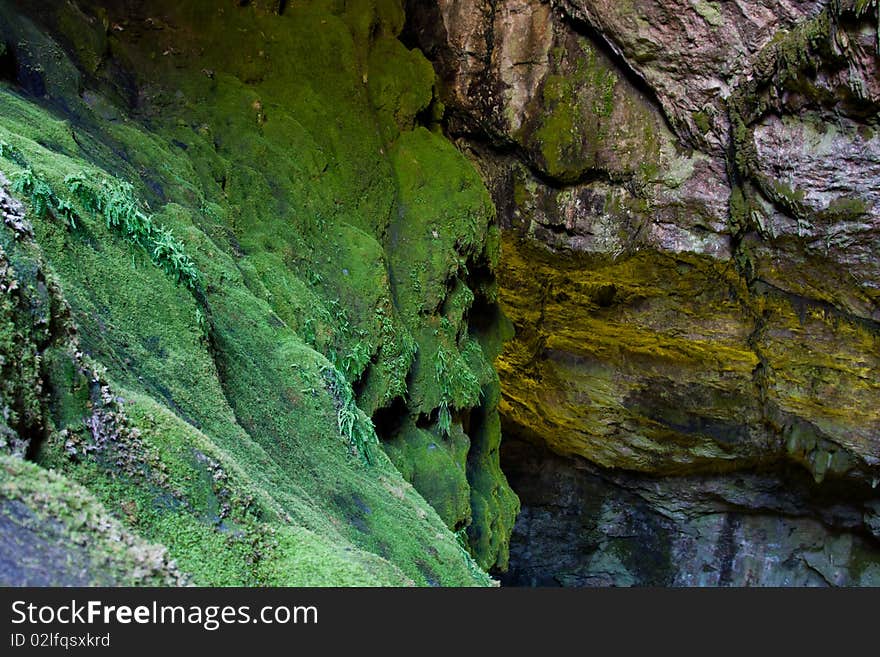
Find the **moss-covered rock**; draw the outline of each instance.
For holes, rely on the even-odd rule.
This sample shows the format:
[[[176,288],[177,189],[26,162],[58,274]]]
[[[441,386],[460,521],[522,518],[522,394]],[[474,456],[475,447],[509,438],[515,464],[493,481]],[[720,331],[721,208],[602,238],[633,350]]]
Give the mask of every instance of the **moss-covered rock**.
[[[726,265],[703,258],[645,253],[611,262],[585,256],[569,260],[564,267],[543,249],[513,237],[506,240],[500,276],[502,305],[518,332],[496,361],[504,388],[501,409],[510,432],[543,439],[557,453],[577,454],[603,466],[657,473],[678,474],[740,469],[790,458],[805,466],[820,481],[828,474],[872,480],[876,447],[878,387],[867,373],[876,367],[877,335],[871,326],[806,299],[784,295],[762,285],[753,290]],[[662,282],[676,281],[673,295]]]
[[[861,564],[877,559],[869,544],[833,537],[834,532],[871,532],[861,506],[880,481],[877,367],[880,276],[877,257],[880,142],[875,128],[880,104],[877,3],[859,1],[780,3],[771,11],[753,2],[562,0],[473,0],[455,3],[432,2],[410,21],[408,34],[427,52],[444,82],[440,94],[448,109],[444,126],[478,167],[495,201],[503,234],[497,296],[516,333],[496,360],[502,392],[499,410],[506,438],[522,438],[569,457],[573,471],[589,461],[612,492],[604,509],[592,508],[589,495],[556,488],[545,497],[524,481],[537,466],[525,463],[518,481],[529,492],[514,557],[537,571],[555,571],[544,562],[544,550],[577,563],[553,581],[563,584],[673,582],[676,558],[688,559],[690,547],[672,556],[680,531],[705,557],[714,549],[731,556],[716,584],[751,576],[770,584],[789,569],[752,561],[753,535],[800,535],[783,549],[794,556],[802,549],[821,577],[800,569],[799,582],[868,583]],[[626,491],[644,476],[661,488],[678,477],[719,475],[720,486],[735,489],[743,473],[774,471],[781,482],[809,482],[791,506],[812,519],[796,529],[784,519],[718,526],[715,518],[693,528],[617,516],[629,499],[609,481],[621,470]],[[848,517],[830,519],[806,500],[813,493],[839,500]],[[590,539],[580,543],[555,523],[561,521]],[[827,569],[837,557],[849,561],[848,574]],[[812,553],[823,540],[831,557],[824,561]],[[717,535],[742,537],[743,553],[727,539]],[[581,556],[567,554],[570,542],[580,546]],[[685,499],[674,511],[692,513]],[[735,574],[732,562],[751,564]],[[640,560],[656,579],[646,580]]]
[[[18,360],[8,396],[21,409],[31,403],[40,435],[28,445],[18,419],[3,428],[3,441],[86,488],[130,531],[161,545],[195,584],[482,585],[491,583],[452,533],[473,522],[471,481],[515,500],[498,467],[497,450],[469,460],[468,416],[483,405],[478,390],[489,366],[470,330],[469,307],[493,277],[486,242],[495,209],[473,166],[442,138],[416,125],[418,116],[434,98],[431,65],[394,39],[404,24],[400,2],[224,6],[211,2],[177,3],[158,0],[125,13],[87,1],[64,13],[3,3],[5,38],[14,37],[16,61],[33,65],[0,89],[0,168],[19,184],[34,229],[25,266],[51,272],[51,304],[69,304],[68,334],[53,327],[47,342],[29,336],[41,327],[14,297],[2,307],[2,353],[45,353],[38,371]],[[504,565],[513,517],[492,505],[477,520],[496,536],[492,544],[471,543],[481,566]],[[385,432],[387,416],[405,423],[426,422],[439,439],[454,445],[445,461],[423,451],[425,431]],[[454,389],[444,393],[433,364],[443,348]],[[379,437],[399,448],[401,473],[379,448]],[[436,427],[441,406],[454,414],[445,432]],[[16,239],[11,228],[0,228],[4,245]],[[75,44],[76,26],[89,31]],[[230,49],[227,34],[240,35]]]
[[[186,584],[188,580],[172,560],[164,546],[146,542],[113,517],[88,490],[67,478],[5,454],[0,456],[0,585],[9,586],[165,586]]]

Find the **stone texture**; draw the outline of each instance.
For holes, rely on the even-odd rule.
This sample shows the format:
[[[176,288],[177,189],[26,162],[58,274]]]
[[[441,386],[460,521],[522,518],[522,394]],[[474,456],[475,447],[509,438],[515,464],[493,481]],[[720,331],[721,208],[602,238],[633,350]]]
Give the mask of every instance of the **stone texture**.
[[[828,469],[871,479],[877,456],[877,387],[868,373],[876,367],[876,198],[876,136],[863,114],[874,93],[866,80],[875,63],[860,35],[869,34],[851,8],[807,3],[636,3],[626,8],[589,2],[557,2],[555,14],[543,3],[437,2],[438,26],[413,25],[410,31],[423,41],[447,85],[444,98],[451,108],[449,127],[480,167],[494,195],[506,233],[500,295],[518,334],[498,362],[505,393],[501,408],[511,426],[543,436],[556,451],[581,455],[607,466],[669,472],[690,468],[743,467],[787,457],[806,465],[819,481]],[[720,148],[693,138],[687,122],[708,96],[717,104],[732,96],[731,112],[746,136],[707,123]],[[850,117],[817,113],[822,105],[840,105]],[[808,93],[801,90],[813,69],[824,70]],[[827,57],[810,66],[801,55],[814,51]],[[849,44],[831,56],[827,40]]]
[[[448,129],[470,141],[488,140],[495,152],[476,160],[485,170],[487,184],[494,187],[496,204],[509,206],[518,189],[534,198],[516,201],[518,214],[502,214],[502,222],[518,220],[526,233],[546,233],[545,228],[566,225],[565,233],[549,241],[552,246],[617,254],[628,247],[616,239],[603,239],[595,246],[590,235],[627,234],[638,238],[632,249],[647,244],[679,252],[695,252],[723,258],[730,255],[729,239],[725,235],[728,193],[724,161],[682,148],[654,95],[646,93],[640,78],[621,66],[613,50],[592,32],[575,30],[548,5],[538,0],[520,0],[516,2],[438,2],[429,9],[412,3],[409,36],[433,58],[443,85],[440,93],[449,110]],[[507,154],[499,163],[498,151]]]
[[[529,443],[508,440],[502,451],[502,463],[523,504],[511,542],[511,571],[502,577],[503,585],[528,586],[828,586],[876,585],[880,578],[880,546],[863,532],[876,526],[876,502],[864,501],[865,490],[819,494],[798,472],[750,475],[655,478],[599,469],[582,460],[563,459]]]
[[[480,566],[506,568],[507,536],[518,506],[497,464],[502,422],[509,444],[505,461],[525,501],[511,552],[510,583],[609,584],[862,584],[876,582],[880,463],[880,195],[878,3],[864,0],[410,0],[401,43],[401,2],[177,4],[158,0],[147,7],[91,13],[86,2],[33,9],[34,23],[14,3],[0,1],[0,75],[69,118],[58,125],[5,113],[3,122],[37,137],[26,142],[40,162],[81,158],[143,181],[149,197],[195,246],[213,279],[208,346],[178,335],[205,335],[189,298],[122,268],[86,280],[97,259],[80,240],[48,248],[69,290],[109,288],[140,316],[80,294],[77,312],[92,350],[142,392],[167,401],[170,411],[234,449],[246,446],[249,477],[285,472],[265,488],[274,496],[308,485],[308,500],[333,499],[334,511],[288,496],[282,508],[334,546],[364,546],[375,559],[358,563],[358,582],[386,557],[424,584],[470,581],[474,572],[449,533],[466,531]],[[26,456],[46,433],[37,366],[48,336],[39,320],[40,285],[17,291],[23,278],[6,265],[14,238],[0,250],[1,318],[9,328],[0,340],[2,368],[0,449]],[[307,389],[287,365],[320,353],[341,365],[393,457],[385,479],[363,480],[330,448],[326,459],[311,458],[337,425],[340,400],[314,390],[328,412],[300,413]],[[144,308],[160,289],[174,302],[177,334],[162,337],[178,356],[167,364]],[[495,229],[489,197],[466,161],[439,134],[443,130],[477,166],[496,205],[502,236]],[[26,230],[20,208],[0,197],[6,234]],[[409,497],[398,470],[436,507],[436,518]],[[26,514],[15,504],[5,518],[7,533],[23,530]],[[505,347],[495,301],[501,302],[515,334]],[[323,285],[335,316],[311,317]],[[7,105],[35,118],[42,112],[5,93]],[[199,386],[189,386],[196,362],[211,366]],[[221,43],[232,28],[243,37],[236,51]],[[421,520],[442,540],[426,550]],[[212,216],[207,233],[189,217]],[[385,581],[407,581],[388,564]],[[339,563],[325,544],[314,553]],[[516,447],[525,438],[541,448]]]
[[[526,430],[542,436],[560,453],[581,454],[602,465],[654,472],[682,472],[701,466],[715,468],[771,454],[776,448],[774,437],[760,426],[761,407],[752,375],[760,360],[748,344],[754,326],[736,299],[737,278],[716,261],[676,256],[637,255],[610,263],[585,258],[559,267],[558,260],[526,242],[505,240],[500,280],[503,304],[518,333],[497,364],[505,388],[501,409],[513,433]],[[672,295],[662,281],[676,279],[677,287]]]
[[[147,542],[125,528],[87,490],[68,479],[0,452],[0,586],[179,586],[189,584],[188,578],[180,572],[163,546]]]
[[[754,72],[756,55],[781,32],[819,13],[825,4],[820,0],[746,0],[715,2],[704,0],[634,0],[630,2],[617,2],[613,0],[557,0],[554,4],[568,16],[588,23],[625,61],[635,74],[644,79],[660,102],[679,135],[694,143],[700,143],[718,153],[723,152],[726,142],[727,122],[723,102],[740,80],[748,78]]]
[[[522,437],[598,467],[591,490],[620,511],[630,502],[607,472],[657,474],[668,501],[683,493],[677,478],[717,475],[717,485],[729,488],[744,473],[765,473],[776,482],[765,494],[778,499],[792,479],[778,473],[801,469],[806,492],[791,503],[802,520],[781,520],[779,504],[762,505],[760,513],[737,519],[730,509],[687,523],[660,524],[669,535],[668,548],[693,571],[661,578],[664,583],[859,583],[861,575],[830,570],[827,559],[859,560],[866,543],[832,538],[807,508],[809,495],[847,495],[852,487],[875,499],[880,460],[880,323],[878,232],[878,30],[875,3],[769,0],[735,2],[562,0],[551,2],[436,0],[407,28],[410,40],[423,46],[445,84],[446,129],[478,165],[495,199],[504,233],[499,296],[517,334],[496,362],[502,382],[501,414],[507,438]],[[573,575],[558,581],[567,584],[646,582],[616,562],[611,544],[597,532],[571,554]],[[744,546],[728,576],[700,574],[721,533]],[[551,562],[519,541],[510,558],[514,569]],[[536,520],[526,492],[518,535],[555,531]],[[550,543],[579,544],[566,529]],[[551,483],[546,506],[565,488]],[[519,583],[542,580],[538,568]],[[715,495],[700,482],[700,495]],[[781,545],[776,557],[766,545]]]

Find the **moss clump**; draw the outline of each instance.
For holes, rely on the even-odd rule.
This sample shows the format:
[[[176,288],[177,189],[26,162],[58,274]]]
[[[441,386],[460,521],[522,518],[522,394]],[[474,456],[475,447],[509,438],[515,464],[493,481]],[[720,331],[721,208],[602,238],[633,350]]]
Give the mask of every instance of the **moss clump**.
[[[692,114],[692,120],[699,131],[700,135],[704,135],[711,131],[712,125],[710,116],[707,112],[699,111]]]
[[[0,230],[0,277],[0,451],[22,456],[27,452],[33,439],[41,436],[43,429],[43,409],[40,359],[43,347],[49,338],[49,318],[40,295],[30,285],[28,280],[22,283],[3,245],[14,248],[7,240],[9,234],[4,225]]]
[[[471,446],[470,439],[457,424],[445,434],[418,428],[412,418],[408,418],[400,430],[386,445],[389,456],[404,476],[435,509],[448,527],[455,529],[463,528],[471,523],[470,487],[466,473],[467,454]]]
[[[833,199],[824,211],[820,213],[820,218],[832,224],[837,222],[850,221],[863,217],[870,213],[871,207],[869,203],[863,198],[859,197],[850,197],[842,196]]]
[[[500,386],[493,372],[491,381],[483,385],[484,405],[472,416],[471,445],[468,461],[468,479],[471,486],[471,503],[473,519],[467,531],[480,565],[485,568],[498,567],[505,570],[509,557],[509,536],[520,509],[519,499],[507,484],[506,479],[500,467],[499,452],[502,437],[500,416],[497,409],[500,402]]]
[[[413,128],[418,114],[426,109],[432,100],[435,73],[431,64],[418,50],[408,51],[396,38],[386,38],[378,41],[371,50],[369,63],[365,79],[369,79],[369,92],[371,101],[378,114],[383,137],[387,143],[393,142],[401,130],[407,131]]]
[[[716,28],[723,25],[724,19],[720,11],[719,4],[714,2],[709,2],[702,0],[698,0],[693,6],[695,10],[711,27]]]
[[[468,527],[468,536],[496,531],[496,543],[472,541],[471,548],[481,566],[506,568],[506,546],[514,518],[495,504],[486,505],[479,516],[463,512],[463,476],[466,472],[471,504],[476,499],[472,485],[482,476],[505,498],[516,500],[498,466],[498,452],[474,452],[473,417],[491,410],[481,392],[489,362],[475,338],[494,329],[494,319],[469,330],[471,310],[479,295],[480,303],[493,308],[493,287],[486,282],[496,264],[500,246],[497,229],[493,229],[494,207],[476,172],[448,142],[423,128],[404,134],[395,142],[391,155],[398,186],[398,218],[392,220],[388,236],[389,264],[403,321],[418,345],[409,380],[408,421],[389,436],[392,458],[417,489],[433,501],[452,530]],[[460,457],[468,439],[471,444],[466,469]],[[447,473],[451,459],[462,472]],[[413,440],[413,448],[405,448],[405,440]]]

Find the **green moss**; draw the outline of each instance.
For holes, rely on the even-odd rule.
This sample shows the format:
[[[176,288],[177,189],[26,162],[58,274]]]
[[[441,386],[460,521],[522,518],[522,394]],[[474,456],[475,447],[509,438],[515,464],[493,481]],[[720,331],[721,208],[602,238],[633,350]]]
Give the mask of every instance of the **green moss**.
[[[580,52],[571,70],[564,68],[558,73],[546,77],[542,91],[544,112],[541,124],[532,136],[539,146],[541,157],[548,174],[561,180],[572,180],[596,165],[597,152],[606,135],[607,121],[614,110],[614,95],[618,82],[618,77],[611,67],[606,64],[586,42],[581,42]]]
[[[74,3],[63,3],[56,6],[55,13],[51,16],[53,24],[65,41],[69,43],[76,55],[77,59],[89,73],[94,74],[101,65],[107,52],[108,45],[107,34],[107,26],[100,15],[100,9],[93,14],[86,13]]]
[[[748,227],[750,211],[741,187],[737,186],[732,189],[729,201],[729,209],[732,232],[735,234],[739,233]]]
[[[500,417],[496,408],[500,400],[500,387],[496,381],[485,392],[486,401],[472,420],[476,429],[472,433],[472,441],[468,464],[468,479],[471,486],[471,501],[473,520],[468,530],[473,550],[479,564],[486,569],[495,566],[503,570],[507,568],[509,556],[508,548],[509,537],[520,509],[519,499],[507,484],[506,479],[500,467],[499,452],[501,437]]]
[[[406,576],[391,563],[375,555],[364,552],[355,554],[303,528],[284,528],[274,535],[268,558],[259,563],[260,580],[282,583],[286,586],[323,586],[327,587],[370,586],[402,586],[413,585],[414,581]]]
[[[463,438],[462,428],[475,413],[483,413],[487,402],[480,393],[491,367],[479,345],[468,336],[469,313],[477,292],[486,302],[492,293],[475,274],[483,268],[491,272],[500,250],[497,228],[493,230],[494,207],[475,170],[448,142],[421,128],[401,136],[391,153],[398,184],[398,219],[392,221],[388,237],[389,260],[402,320],[415,339],[417,350],[409,377],[408,412],[426,430],[455,445]],[[443,516],[458,529],[468,516],[451,510],[461,508],[461,479],[447,473],[448,463],[442,452],[431,453],[421,448],[417,431],[395,433],[393,459],[419,490],[429,494],[435,507],[446,510]],[[471,526],[478,524],[480,532],[495,533],[495,540],[470,544],[481,565],[506,567],[506,544],[512,527],[512,517],[493,502],[478,516],[470,514]],[[467,480],[481,476],[489,499],[501,497],[516,500],[499,468],[497,449],[482,456],[473,450],[473,429],[466,432],[472,444],[468,457]],[[404,450],[399,444],[408,435],[414,436],[418,449]],[[476,333],[494,331],[495,321],[486,321]],[[471,502],[478,498],[470,491]]]
[[[388,454],[401,473],[429,503],[433,506],[450,529],[457,530],[471,523],[470,489],[465,470],[470,441],[458,425],[443,436],[418,428],[412,420],[408,419],[404,427],[387,445]]]
[[[412,130],[417,115],[428,107],[433,97],[434,70],[430,62],[417,50],[408,51],[396,38],[380,39],[371,50],[368,72],[370,98],[379,116],[383,137],[389,143],[396,139],[399,130]]]
[[[67,350],[55,346],[43,353],[43,369],[51,383],[50,411],[52,420],[56,427],[79,427],[89,414],[90,398],[90,381],[76,365],[74,356]]]
[[[5,214],[4,221],[0,226],[0,416],[4,420],[0,434],[0,450],[22,456],[33,449],[32,442],[39,440],[48,429],[45,422],[46,404],[43,376],[47,362],[45,352],[53,347],[55,342],[53,332],[61,329],[57,315],[63,311],[54,295],[54,279],[46,279],[39,265],[39,253],[32,243],[31,227],[25,218],[16,216],[14,209]]]
[[[850,197],[842,196],[833,199],[823,213],[832,223],[843,221],[850,221],[866,215],[870,212],[871,207],[865,199],[860,197]]]
[[[716,28],[724,24],[724,20],[719,10],[720,5],[715,2],[708,2],[700,0],[693,5],[694,9],[711,27]]]
[[[789,31],[780,31],[759,53],[755,64],[756,74],[743,84],[739,85],[728,100],[728,105],[736,148],[735,159],[742,173],[747,174],[754,172],[755,153],[750,127],[766,113],[777,108],[789,94],[780,94],[780,90],[796,94],[820,107],[831,107],[842,100],[836,95],[830,93],[825,85],[816,81],[824,77],[818,74],[821,68],[826,70],[825,75],[833,75],[848,68],[852,54],[838,34],[844,33],[863,20],[867,12],[860,2],[841,2],[830,5],[811,19],[802,22]],[[853,94],[858,98],[859,81],[853,81]]]
[[[699,111],[692,114],[692,119],[702,136],[710,132],[712,126],[710,116],[705,112]]]
[[[157,2],[157,14],[180,31],[169,55],[163,29],[131,39],[126,31],[110,34],[110,49],[132,68],[146,93],[136,118],[104,96],[60,120],[59,112],[0,88],[0,138],[20,151],[59,196],[67,176],[83,170],[97,183],[111,170],[139,210],[172,232],[200,274],[198,299],[150,264],[150,256],[113,223],[87,207],[92,196],[78,197],[76,227],[33,213],[36,242],[57,275],[77,326],[80,349],[106,369],[100,388],[84,386],[74,344],[64,344],[47,363],[48,438],[38,458],[93,491],[121,521],[150,540],[160,542],[198,584],[488,584],[443,521],[467,522],[470,499],[463,472],[468,440],[456,419],[454,458],[420,464],[420,481],[451,480],[435,498],[444,519],[405,481],[381,450],[373,449],[366,464],[363,437],[375,442],[368,415],[396,403],[405,403],[404,419],[428,416],[439,407],[438,383],[430,366],[411,382],[406,378],[418,350],[430,361],[442,343],[457,366],[475,374],[486,367],[465,358],[472,275],[494,251],[484,245],[495,210],[471,164],[439,135],[409,128],[434,83],[423,59],[386,40],[401,26],[398,2],[360,4],[364,14],[335,14],[335,3],[291,3],[281,17],[247,7],[219,10],[213,2]],[[390,148],[364,81],[374,44],[411,63],[418,94],[393,80],[409,70],[390,68],[377,80],[393,96],[400,135]],[[220,37],[234,30],[242,35],[242,49],[232,53]],[[473,393],[460,406],[481,403]]]

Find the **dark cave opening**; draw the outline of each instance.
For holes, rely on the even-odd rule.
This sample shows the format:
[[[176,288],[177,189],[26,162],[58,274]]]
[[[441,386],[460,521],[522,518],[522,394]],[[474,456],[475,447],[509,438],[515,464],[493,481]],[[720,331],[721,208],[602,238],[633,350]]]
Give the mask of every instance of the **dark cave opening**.
[[[663,477],[601,468],[579,457],[554,454],[536,437],[505,423],[505,437],[501,447],[501,466],[523,506],[511,539],[509,571],[496,574],[503,586],[547,587],[650,586],[825,586],[860,580],[880,551],[865,523],[878,521],[874,491],[869,484],[837,479],[817,484],[801,466],[783,462],[752,470],[732,473]]]

